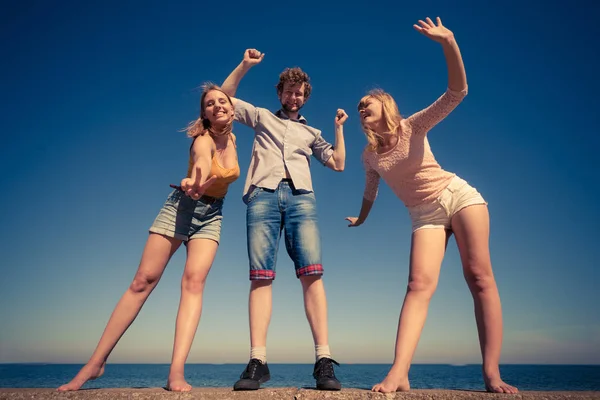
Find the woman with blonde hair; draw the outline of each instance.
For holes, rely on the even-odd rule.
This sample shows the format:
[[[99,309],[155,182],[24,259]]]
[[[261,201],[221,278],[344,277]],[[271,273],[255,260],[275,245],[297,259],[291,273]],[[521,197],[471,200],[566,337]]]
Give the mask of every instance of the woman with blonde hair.
[[[157,284],[169,260],[183,242],[187,248],[187,258],[181,285],[181,297],[177,317],[174,344],[171,365],[166,388],[173,391],[190,391],[191,387],[184,378],[184,368],[200,318],[202,307],[202,297],[206,279],[216,254],[220,238],[223,202],[229,185],[239,177],[240,173],[234,136],[231,130],[234,112],[231,98],[216,85],[205,84],[201,98],[200,118],[190,124],[187,131],[192,140],[190,151],[187,176],[181,182],[180,186],[171,185],[174,189],[168,197],[151,227],[138,269],[130,285],[116,306],[94,352],[88,362],[70,382],[58,388],[59,392],[77,390],[87,381],[102,376],[108,357],[122,336],[137,316],[146,300]]]
[[[372,391],[389,392],[410,390],[408,372],[426,318],[430,300],[436,288],[442,262],[449,237],[455,235],[463,266],[463,272],[474,301],[476,319],[483,361],[482,370],[486,391],[502,393],[517,393],[518,389],[503,382],[499,370],[502,336],[502,316],[500,298],[492,270],[489,248],[489,215],[486,202],[476,189],[453,173],[443,170],[433,156],[427,138],[428,131],[447,116],[467,94],[466,74],[459,48],[452,32],[444,26],[439,18],[434,22],[429,18],[414,25],[415,29],[429,38],[441,44],[448,68],[448,90],[428,107],[407,118],[402,118],[393,97],[381,90],[372,91],[360,101],[358,106],[362,127],[368,142],[362,158],[366,172],[366,184],[359,217],[347,217],[351,227],[359,226],[366,220],[377,194],[381,176],[408,209],[412,222],[412,236],[408,285],[398,324],[394,362],[386,378],[373,387]]]

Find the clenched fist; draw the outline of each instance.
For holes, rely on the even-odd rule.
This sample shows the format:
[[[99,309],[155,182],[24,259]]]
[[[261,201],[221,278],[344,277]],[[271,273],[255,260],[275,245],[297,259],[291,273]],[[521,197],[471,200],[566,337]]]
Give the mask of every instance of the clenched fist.
[[[258,64],[262,61],[264,57],[264,53],[262,53],[259,51],[255,49],[247,49],[244,54],[243,63],[245,65],[248,67],[251,67]]]
[[[342,109],[338,109],[336,115],[334,122],[335,122],[335,125],[340,126],[342,126],[345,122],[347,120],[348,116],[344,110]]]

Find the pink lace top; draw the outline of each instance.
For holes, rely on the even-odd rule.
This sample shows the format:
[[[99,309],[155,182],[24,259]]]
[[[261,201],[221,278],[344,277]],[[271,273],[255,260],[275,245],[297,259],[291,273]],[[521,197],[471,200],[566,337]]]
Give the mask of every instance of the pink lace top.
[[[448,185],[455,174],[443,170],[437,162],[431,150],[426,136],[427,132],[448,115],[463,99],[467,94],[467,89],[458,92],[448,89],[444,94],[428,107],[402,120],[399,130],[398,141],[394,148],[382,154],[367,150],[363,152],[362,159],[366,172],[366,184],[363,198],[373,201],[377,198],[380,176],[407,207],[435,200]]]

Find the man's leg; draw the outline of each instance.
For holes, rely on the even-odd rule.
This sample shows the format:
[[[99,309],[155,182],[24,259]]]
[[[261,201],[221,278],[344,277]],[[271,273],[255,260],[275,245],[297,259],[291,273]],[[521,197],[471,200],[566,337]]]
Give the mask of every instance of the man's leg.
[[[262,363],[266,363],[266,344],[268,328],[270,321],[272,310],[272,279],[252,280],[249,297],[249,316],[250,332],[251,350],[250,359],[259,359]]]
[[[251,348],[250,361],[241,376],[234,386],[234,390],[257,390],[263,382],[270,380],[270,374],[266,360],[266,344],[268,328],[270,322],[272,306],[272,282],[275,277],[275,266],[281,229],[281,214],[279,210],[277,191],[273,191],[256,188],[260,192],[252,194],[247,209],[247,238],[251,286],[249,297],[249,317]]]
[[[317,220],[317,211],[314,193],[300,194],[289,188],[285,199],[285,214],[284,223],[286,248],[295,265],[296,273],[302,284],[304,299],[305,311],[312,333],[315,346],[315,355],[316,361],[313,375],[317,382],[317,389],[326,390],[341,390],[341,385],[335,376],[333,364],[337,364],[331,357],[328,340],[327,305],[325,290],[321,277],[323,273],[320,237]]]
[[[327,303],[324,285],[320,275],[305,275],[299,277],[302,285],[306,316],[310,325],[315,345],[318,348],[328,347]],[[325,355],[330,357],[330,354],[316,354],[317,360]]]

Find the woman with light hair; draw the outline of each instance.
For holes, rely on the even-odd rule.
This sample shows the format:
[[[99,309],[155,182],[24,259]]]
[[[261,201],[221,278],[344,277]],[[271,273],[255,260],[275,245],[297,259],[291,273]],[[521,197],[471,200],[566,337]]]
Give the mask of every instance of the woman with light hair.
[[[87,363],[70,382],[58,388],[59,391],[79,390],[86,381],[98,378],[103,374],[108,357],[122,336],[134,320],[150,294],[156,286],[169,260],[183,242],[187,248],[187,258],[181,285],[181,296],[177,318],[171,366],[166,387],[173,391],[190,391],[191,387],[184,378],[184,368],[200,318],[202,307],[202,297],[206,279],[216,254],[220,238],[223,202],[229,185],[239,177],[240,173],[234,135],[232,131],[234,108],[230,97],[214,84],[206,84],[201,95],[200,117],[188,126],[187,133],[192,139],[190,150],[187,175],[181,182],[180,186],[172,185],[173,189],[149,230],[149,234],[138,269],[130,285],[116,306],[93,354]]]
[[[366,184],[359,217],[347,217],[351,227],[359,226],[366,220],[377,194],[381,176],[408,209],[412,222],[412,236],[408,285],[398,324],[394,362],[386,378],[373,387],[372,391],[389,392],[410,390],[408,373],[426,318],[430,300],[436,288],[442,262],[449,237],[455,235],[463,266],[463,272],[474,301],[476,319],[483,361],[482,370],[486,391],[502,393],[517,393],[518,389],[503,382],[499,370],[502,336],[502,315],[500,298],[492,270],[489,248],[489,214],[486,202],[476,189],[455,174],[442,169],[432,154],[427,138],[428,131],[445,118],[467,95],[466,74],[459,48],[452,32],[446,28],[438,17],[436,23],[429,18],[414,25],[415,29],[429,38],[441,44],[448,68],[448,87],[445,93],[428,107],[407,118],[402,117],[392,96],[381,90],[371,91],[358,104],[362,127],[368,142],[362,157],[366,173]]]

